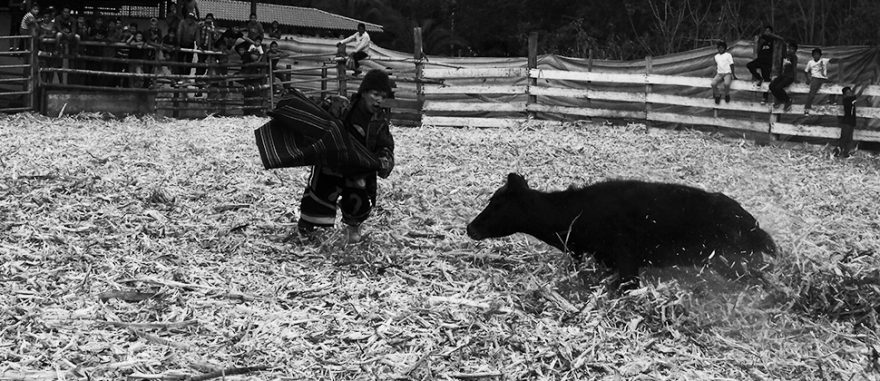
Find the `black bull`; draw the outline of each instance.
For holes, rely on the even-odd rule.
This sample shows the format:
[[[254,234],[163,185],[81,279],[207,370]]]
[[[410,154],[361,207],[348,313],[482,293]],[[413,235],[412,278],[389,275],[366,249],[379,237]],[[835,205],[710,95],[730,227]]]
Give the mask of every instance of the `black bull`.
[[[639,267],[707,264],[723,275],[735,278],[754,274],[763,267],[763,253],[775,255],[776,246],[769,234],[759,228],[757,221],[735,201],[720,193],[712,193],[682,185],[636,181],[607,181],[581,188],[555,192],[543,192],[531,189],[521,176],[511,173],[506,183],[493,194],[488,205],[467,227],[468,236],[477,240],[510,235],[519,232],[529,234],[554,247],[572,254],[578,262],[584,254],[592,254],[596,260],[611,269],[619,271],[621,282],[636,285]]]

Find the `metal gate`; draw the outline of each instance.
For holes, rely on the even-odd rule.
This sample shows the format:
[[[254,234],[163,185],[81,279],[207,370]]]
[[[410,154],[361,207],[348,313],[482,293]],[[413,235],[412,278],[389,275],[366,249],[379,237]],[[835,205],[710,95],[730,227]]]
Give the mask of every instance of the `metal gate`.
[[[10,49],[6,51],[0,52],[0,112],[6,113],[36,110],[37,93],[36,88],[37,65],[30,65],[36,61],[35,37],[18,34],[17,36],[0,36],[0,40],[8,40]]]

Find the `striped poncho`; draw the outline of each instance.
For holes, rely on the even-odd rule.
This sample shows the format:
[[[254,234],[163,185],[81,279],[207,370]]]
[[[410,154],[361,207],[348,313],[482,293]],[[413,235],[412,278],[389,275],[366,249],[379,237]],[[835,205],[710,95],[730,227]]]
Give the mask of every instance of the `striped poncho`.
[[[287,98],[280,102],[277,108],[269,114],[273,119],[255,130],[256,140],[262,162],[266,169],[318,165],[327,166],[342,174],[351,175],[371,172],[380,169],[379,158],[344,128],[343,122],[296,91]]]

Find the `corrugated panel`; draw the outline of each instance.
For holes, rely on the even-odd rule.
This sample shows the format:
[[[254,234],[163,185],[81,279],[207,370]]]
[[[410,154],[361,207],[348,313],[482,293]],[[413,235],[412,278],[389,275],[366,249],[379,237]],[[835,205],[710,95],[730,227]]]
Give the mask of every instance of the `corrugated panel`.
[[[348,31],[355,31],[357,24],[363,22],[369,32],[382,32],[382,26],[339,15],[313,8],[289,6],[274,4],[265,4],[257,3],[257,16],[260,21],[267,24],[277,20],[281,25],[321,29]],[[248,21],[250,12],[250,2],[227,0],[199,0],[200,14],[212,13],[216,19]]]

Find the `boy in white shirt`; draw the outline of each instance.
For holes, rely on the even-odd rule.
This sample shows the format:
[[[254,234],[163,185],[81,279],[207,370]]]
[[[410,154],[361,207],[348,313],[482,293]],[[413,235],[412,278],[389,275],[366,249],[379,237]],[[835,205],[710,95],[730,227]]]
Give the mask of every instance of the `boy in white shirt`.
[[[725,102],[730,102],[729,92],[731,83],[733,79],[736,79],[734,72],[734,63],[732,55],[727,50],[727,46],[725,42],[717,42],[717,49],[718,53],[713,57],[716,63],[716,73],[711,82],[715,103],[720,105],[721,96],[718,89],[718,85],[722,82],[724,83],[724,96]]]
[[[805,68],[807,83],[810,84],[810,89],[806,101],[804,111],[805,115],[809,115],[814,97],[820,88],[828,79],[827,71],[828,67],[829,59],[821,58],[823,52],[818,47],[812,50],[812,60],[809,60]]]
[[[350,56],[354,63],[354,76],[358,76],[361,72],[359,62],[368,56],[367,52],[371,46],[371,40],[370,36],[366,31],[365,23],[359,23],[357,26],[357,32],[345,39],[338,42],[337,47],[352,41],[356,42],[355,50]]]

